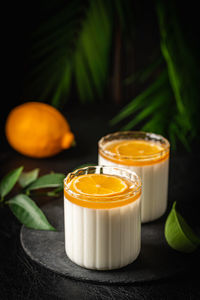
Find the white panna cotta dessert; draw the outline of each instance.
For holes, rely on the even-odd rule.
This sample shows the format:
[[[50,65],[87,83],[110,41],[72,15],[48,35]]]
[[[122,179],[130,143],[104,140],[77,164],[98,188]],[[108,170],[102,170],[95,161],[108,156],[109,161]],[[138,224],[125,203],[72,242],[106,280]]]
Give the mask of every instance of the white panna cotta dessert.
[[[67,176],[64,182],[64,212],[65,234],[65,248],[67,256],[75,263],[81,266],[89,269],[104,270],[110,270],[123,267],[133,262],[139,254],[141,245],[141,203],[140,199],[141,193],[141,180],[134,172],[114,167],[91,166],[86,168],[78,169]]]
[[[141,214],[142,222],[147,222],[152,221],[162,216],[165,212],[167,207],[168,185],[169,150],[170,146],[169,142],[163,137],[157,134],[135,131],[127,131],[125,132],[117,132],[103,137],[99,142],[99,165],[122,167],[135,172],[142,179],[142,189],[141,206],[142,210]]]

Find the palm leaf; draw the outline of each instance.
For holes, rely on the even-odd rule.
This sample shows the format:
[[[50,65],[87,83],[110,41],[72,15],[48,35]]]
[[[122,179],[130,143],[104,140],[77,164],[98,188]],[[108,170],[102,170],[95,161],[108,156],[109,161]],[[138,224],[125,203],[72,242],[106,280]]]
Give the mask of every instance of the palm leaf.
[[[144,69],[139,71],[135,74],[133,74],[126,78],[123,83],[127,86],[128,85],[132,84],[137,81],[141,83],[143,83],[151,76],[153,72],[157,70],[159,66],[163,63],[163,59],[162,56],[159,56]]]
[[[105,84],[107,76],[109,61],[109,55],[111,44],[112,22],[111,20],[112,16],[109,10],[109,6],[103,1],[97,0],[99,1],[91,1],[90,8],[86,19],[83,25],[83,29],[80,35],[76,54],[81,60],[84,67],[86,73],[90,79],[90,86],[91,82],[98,96],[101,97],[103,89],[102,88]],[[80,94],[80,98],[84,98],[84,94]],[[76,67],[76,77],[79,70]]]
[[[167,102],[170,96],[170,91],[169,89],[163,90],[165,89],[161,89],[161,91],[156,95],[154,94],[149,98],[144,99],[147,101],[143,101],[144,107],[127,125],[122,128],[122,130],[129,130],[131,129],[140,122],[149,117],[156,112],[157,115],[159,112],[159,108],[163,106],[163,103],[167,104]],[[154,131],[157,132],[157,131],[158,130]]]
[[[195,136],[198,126],[198,98],[199,92],[197,76],[198,71],[189,47],[185,43],[178,19],[175,14],[175,8],[171,1],[165,2],[157,0],[156,5],[158,17],[158,21],[161,37],[161,52],[166,64],[162,66],[163,70],[153,82],[127,105],[122,110],[110,123],[113,125],[131,116],[133,116],[131,121],[121,129],[130,130],[140,123],[144,124],[141,129],[146,131],[150,131],[163,134],[170,138],[172,146],[175,147],[176,141],[180,140],[183,145],[188,149],[190,140]],[[160,68],[159,59],[152,64],[137,74],[126,79],[125,84],[129,84],[136,80],[140,81],[140,77],[144,80],[150,79],[155,70]]]
[[[150,118],[146,120],[145,124],[141,127],[141,130],[149,132],[153,132],[159,134],[165,135],[166,133],[166,128],[168,124],[168,120],[166,118],[164,122],[163,120],[163,116],[165,113],[165,108],[164,110],[163,107],[158,110],[157,113],[152,114]]]
[[[143,104],[143,100],[144,101],[148,98],[165,84],[167,77],[167,72],[165,71],[163,72],[162,72],[156,80],[155,82],[154,82],[145,90],[136,97],[124,108],[122,110],[119,114],[112,119],[110,123],[111,125],[115,125],[115,124],[131,115],[132,113],[138,111],[136,110],[140,109]]]
[[[55,107],[60,105],[62,96],[65,94],[64,101],[68,98],[70,91],[71,81],[74,77],[79,97],[82,102],[91,101],[96,97],[101,98],[105,87],[108,72],[110,51],[112,38],[113,12],[110,4],[104,0],[89,1],[89,6],[78,0],[71,2],[61,11],[56,13],[55,16],[45,22],[34,35],[34,45],[32,51],[33,64],[36,65],[30,75],[29,82],[29,88],[41,87],[38,92],[44,99],[53,93],[52,103]]]
[[[184,38],[182,30],[176,14],[176,8],[170,0],[168,4],[161,1],[157,1],[157,11],[160,30],[161,38],[161,50],[165,59],[169,76],[169,80],[173,91],[177,109],[177,116],[174,120],[177,126],[181,129],[182,133],[180,136],[182,136],[181,140],[185,145],[186,138],[192,138],[191,132],[197,129],[197,124],[193,123],[197,118],[197,105],[199,97],[198,72],[197,65],[192,54],[192,49],[188,46],[187,42]],[[170,16],[171,22],[168,22]]]

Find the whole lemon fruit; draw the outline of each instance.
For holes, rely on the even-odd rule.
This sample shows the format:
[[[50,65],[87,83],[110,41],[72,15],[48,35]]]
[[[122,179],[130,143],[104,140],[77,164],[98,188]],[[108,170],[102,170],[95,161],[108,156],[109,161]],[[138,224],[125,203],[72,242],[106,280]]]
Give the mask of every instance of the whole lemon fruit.
[[[49,105],[39,102],[29,102],[24,104],[23,104],[16,107],[10,112],[7,119],[5,128],[7,140],[14,149],[23,154],[32,157],[40,158],[53,156],[61,151],[70,147],[74,141],[74,136],[67,121],[63,115],[56,109]]]

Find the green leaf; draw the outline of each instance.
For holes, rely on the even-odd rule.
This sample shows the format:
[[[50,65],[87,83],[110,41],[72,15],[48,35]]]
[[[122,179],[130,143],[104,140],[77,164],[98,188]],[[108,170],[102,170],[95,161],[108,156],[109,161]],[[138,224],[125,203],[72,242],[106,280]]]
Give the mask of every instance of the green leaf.
[[[187,40],[181,27],[181,23],[177,14],[178,7],[171,1],[162,2],[164,1],[157,0],[155,3],[157,10],[158,20],[158,24],[160,31],[160,48],[162,56],[159,60],[152,64],[149,64],[146,68],[131,76],[125,80],[125,86],[135,81],[142,83],[148,79],[150,79],[150,75],[155,75],[155,81],[138,95],[111,121],[111,126],[127,118],[130,119],[128,124],[121,129],[126,130],[132,129],[137,124],[141,122],[146,122],[143,126],[143,130],[154,132],[170,137],[170,141],[173,149],[178,138],[188,151],[189,149],[190,141],[194,138],[198,136],[199,120],[198,112],[199,94],[199,74],[198,65],[191,47],[191,43]],[[168,90],[168,94],[164,95],[164,90]],[[156,97],[161,103],[155,103]],[[157,97],[160,92],[160,99]],[[160,65],[163,61],[165,64]]]
[[[64,94],[65,97],[67,97],[70,91],[71,77],[72,75],[70,63],[67,68],[66,66],[64,73],[63,71],[63,76],[61,81],[60,82],[54,95],[52,98],[52,104],[54,107],[58,107],[60,103],[60,99],[62,94]]]
[[[10,172],[1,180],[0,185],[0,195],[2,200],[12,189],[16,183],[23,169],[22,165],[21,167],[17,168],[18,169],[13,170]]]
[[[151,99],[151,103],[146,104],[144,108],[136,115],[135,116],[127,125],[122,128],[122,130],[129,130],[131,129],[140,122],[147,118],[148,116],[152,114],[156,111],[158,112],[158,109],[163,106],[161,105],[164,103],[166,103],[166,99],[167,101],[170,95],[168,90],[161,90],[161,92],[157,94],[159,95],[154,95],[149,98],[150,101]],[[153,101],[152,99],[153,97]]]
[[[63,186],[62,186],[60,187],[59,187],[53,190],[46,193],[47,196],[54,197],[58,197],[63,190]]]
[[[162,122],[162,113],[161,115],[159,111],[159,114],[155,115],[153,115],[153,116],[150,120],[149,119],[146,123],[141,129],[142,131],[153,132],[159,134],[164,134],[164,124]]]
[[[153,73],[163,61],[163,60],[162,56],[159,56],[158,58],[151,63],[143,70],[141,70],[135,74],[133,74],[125,79],[124,81],[124,85],[128,85],[132,84],[136,81],[138,80],[140,83],[144,83],[146,80],[150,78],[150,77]]]
[[[180,127],[179,129],[176,123],[174,123],[173,126],[173,131],[176,136],[182,143],[189,152],[191,149],[187,139],[183,132],[183,131]]]
[[[195,251],[199,246],[200,244],[200,238],[194,233],[192,229],[187,223],[181,215],[176,209],[176,202],[174,202],[173,206],[169,214],[165,224],[165,236],[167,243],[168,241],[169,246],[178,251],[188,253]]]
[[[87,17],[83,23],[83,29],[79,36],[79,40],[77,44],[77,49],[76,53],[79,57],[79,63],[82,64],[82,74],[86,76],[81,79],[83,85],[86,78],[88,77],[90,85],[87,87],[87,80],[86,83],[86,87],[90,88],[93,87],[93,97],[95,90],[101,98],[106,81],[109,63],[109,55],[111,44],[112,22],[112,14],[109,5],[106,1],[98,0],[95,1],[90,1],[90,6],[88,12]],[[84,101],[85,96],[87,97],[87,92],[85,89],[85,94],[80,94],[80,95]],[[76,76],[80,75],[76,70]],[[83,67],[86,71],[84,73]]]
[[[183,113],[184,113],[184,106],[182,101],[181,92],[181,90],[180,92],[181,86],[180,79],[177,73],[175,68],[175,64],[173,64],[173,62],[171,58],[170,53],[167,48],[167,46],[163,43],[161,43],[161,48],[163,55],[165,58],[168,65],[169,79],[171,83],[171,87],[173,88],[175,98],[177,103],[177,107],[180,112]]]
[[[28,192],[31,190],[41,189],[42,188],[50,188],[59,187],[63,186],[63,181],[65,177],[65,175],[63,174],[57,173],[54,173],[50,174],[44,175],[40,177],[28,186],[26,190]]]
[[[142,105],[144,105],[144,101],[154,93],[158,91],[165,83],[166,85],[167,76],[167,72],[165,71],[163,71],[155,81],[145,90],[133,99],[127,106],[123,108],[121,112],[110,121],[111,125],[115,125],[117,123],[130,115],[135,111],[140,108],[141,108]]]
[[[48,230],[55,231],[55,229],[48,221],[46,217],[39,207],[36,204],[33,200],[26,195],[22,194],[20,194],[7,201],[7,202],[12,212],[16,217],[19,221],[27,227],[33,229],[44,230]]]
[[[37,168],[33,170],[28,172],[22,172],[20,176],[18,181],[21,187],[25,188],[26,187],[38,178],[39,170],[38,168]]]
[[[188,141],[192,138],[197,135],[199,125],[197,119],[199,119],[198,113],[199,93],[199,71],[198,64],[195,58],[194,52],[189,41],[185,35],[179,18],[177,12],[178,8],[173,1],[166,2],[160,1],[156,1],[156,5],[158,18],[158,22],[161,38],[161,48],[162,54],[166,62],[166,68],[167,66],[169,80],[174,96],[174,101],[173,106],[177,108],[175,114],[173,117],[174,126],[169,127],[169,135],[175,140],[179,138],[186,148],[189,149],[189,145]],[[171,21],[169,23],[169,17]]]
[[[89,1],[87,4],[80,0],[75,0],[67,4],[60,10],[55,11],[54,16],[46,20],[36,32],[33,39],[32,56],[34,67],[31,71],[31,73],[27,78],[27,86],[45,98],[51,95],[52,105],[57,107],[61,105],[61,100],[65,101],[69,98],[71,87],[71,80],[74,79],[79,97],[83,103],[94,100],[96,98],[102,98],[104,94],[104,89],[107,83],[107,76],[109,71],[110,61],[110,54],[112,42],[113,23],[114,11],[112,6],[108,1],[104,0]],[[40,64],[34,63],[40,61]]]
[[[83,58],[82,53],[77,52],[74,58],[75,66],[74,66],[76,82],[77,87],[80,99],[83,103],[85,102],[85,98],[87,98],[87,101],[92,101],[93,99],[93,91],[91,83],[91,79],[90,75],[87,70],[87,68],[85,65],[85,61]]]

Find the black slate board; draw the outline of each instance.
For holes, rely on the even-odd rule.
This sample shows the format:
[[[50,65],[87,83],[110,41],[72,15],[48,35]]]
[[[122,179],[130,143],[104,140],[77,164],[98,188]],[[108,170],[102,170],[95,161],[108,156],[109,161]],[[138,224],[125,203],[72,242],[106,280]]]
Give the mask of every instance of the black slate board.
[[[119,283],[124,284],[151,281],[166,278],[174,275],[178,272],[183,271],[187,266],[194,259],[194,255],[182,254],[177,252],[169,248],[164,238],[164,225],[165,217],[162,218],[154,222],[142,225],[142,245],[141,252],[137,260],[128,266],[121,269],[110,271],[100,271],[88,270],[78,266],[68,259],[65,253],[64,246],[63,217],[63,202],[60,198],[60,200],[52,202],[50,204],[43,206],[43,210],[52,225],[54,225],[58,231],[56,232],[32,230],[22,226],[21,233],[21,243],[24,250],[31,259],[50,270],[65,277],[85,281],[111,284],[115,284]]]

